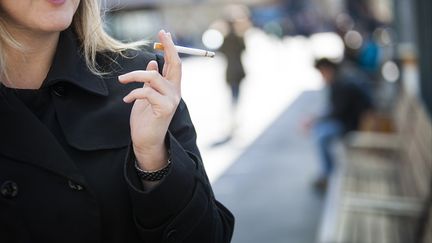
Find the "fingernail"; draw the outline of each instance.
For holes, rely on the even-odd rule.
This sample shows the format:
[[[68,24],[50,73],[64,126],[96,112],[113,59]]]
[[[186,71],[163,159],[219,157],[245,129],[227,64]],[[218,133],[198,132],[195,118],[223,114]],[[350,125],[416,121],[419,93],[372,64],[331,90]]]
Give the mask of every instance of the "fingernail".
[[[125,103],[129,103],[129,101],[127,97],[124,97],[123,100]]]

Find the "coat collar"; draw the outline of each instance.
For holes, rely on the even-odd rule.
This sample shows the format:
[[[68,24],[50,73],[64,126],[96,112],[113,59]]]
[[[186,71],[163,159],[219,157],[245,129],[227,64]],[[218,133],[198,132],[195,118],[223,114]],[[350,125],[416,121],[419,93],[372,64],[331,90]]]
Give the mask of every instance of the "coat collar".
[[[72,160],[64,150],[52,133],[38,119],[17,97],[10,92],[3,92],[4,87],[0,86],[0,155],[33,165],[64,176],[82,185],[87,185],[84,178]],[[64,82],[72,84],[92,96],[97,96],[105,98],[109,94],[107,86],[101,77],[93,74],[87,67],[84,59],[81,53],[78,40],[72,30],[68,29],[60,34],[59,40],[54,58],[53,63],[42,86],[47,87],[53,86],[60,82]]]
[[[49,71],[43,86],[51,86],[59,82],[68,82],[85,90],[92,93],[103,96],[108,96],[108,89],[102,77],[95,75],[88,69],[77,37],[71,28],[61,32],[59,39],[55,56],[54,55],[53,63]]]
[[[112,71],[111,75],[102,77],[95,75],[89,71],[81,54],[78,41],[73,31],[69,29],[61,33],[57,49],[52,66],[43,85],[55,91],[58,86],[66,89],[65,94],[61,96],[53,95],[53,102],[59,124],[69,145],[79,150],[86,151],[92,151],[127,147],[131,143],[129,123],[131,104],[125,104],[121,99],[132,90],[143,86],[139,82],[126,85],[120,84],[117,79],[117,75],[143,68],[156,56],[142,52],[131,53],[131,58],[125,58],[117,57],[114,63],[102,55],[98,61],[103,61],[107,63],[99,62]],[[38,166],[65,176],[81,184],[85,185],[84,179],[69,156],[48,129],[27,108],[17,97],[8,92],[4,92],[0,86],[0,157],[6,157]],[[72,84],[63,87],[64,83]]]
[[[3,87],[0,86],[0,142],[0,155],[16,159],[21,162],[26,162],[45,169],[62,175],[82,185],[86,184],[84,179],[73,162],[55,138],[41,122],[27,108],[17,97],[10,92],[3,92]]]

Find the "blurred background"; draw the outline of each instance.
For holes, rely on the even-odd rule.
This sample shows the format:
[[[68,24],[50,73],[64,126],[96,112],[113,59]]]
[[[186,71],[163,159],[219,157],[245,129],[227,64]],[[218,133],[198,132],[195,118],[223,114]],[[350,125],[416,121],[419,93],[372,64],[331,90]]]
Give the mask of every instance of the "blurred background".
[[[182,92],[198,134],[198,144],[217,198],[231,210],[237,219],[232,243],[308,243],[312,242],[329,243],[432,242],[432,65],[431,46],[432,2],[428,0],[123,0],[105,0],[107,30],[116,38],[125,41],[145,40],[154,41],[157,33],[161,28],[171,32],[176,44],[215,51],[215,58],[182,55],[183,65]],[[351,125],[345,125],[346,116]]]

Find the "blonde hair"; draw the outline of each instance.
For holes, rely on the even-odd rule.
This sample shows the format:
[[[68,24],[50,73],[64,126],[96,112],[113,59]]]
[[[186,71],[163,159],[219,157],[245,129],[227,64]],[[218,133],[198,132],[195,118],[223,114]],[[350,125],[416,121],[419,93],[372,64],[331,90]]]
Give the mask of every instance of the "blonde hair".
[[[140,45],[146,45],[145,41],[130,43],[123,43],[109,36],[103,28],[102,14],[100,4],[100,0],[81,0],[73,19],[71,27],[75,32],[81,44],[81,48],[88,68],[95,74],[100,75],[106,74],[98,66],[96,60],[97,54],[103,52],[113,52],[123,55],[124,50],[133,49],[138,49]],[[4,49],[4,45],[8,45],[19,50],[23,50],[23,46],[7,31],[0,17],[0,76],[7,76],[6,70],[7,62],[7,58],[2,50]]]

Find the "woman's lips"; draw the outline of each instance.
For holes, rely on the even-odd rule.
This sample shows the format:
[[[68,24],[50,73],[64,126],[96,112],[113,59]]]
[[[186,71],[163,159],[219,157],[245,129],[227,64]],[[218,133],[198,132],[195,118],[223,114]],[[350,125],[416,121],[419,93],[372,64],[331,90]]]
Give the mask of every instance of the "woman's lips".
[[[60,5],[66,2],[66,0],[48,0],[49,2],[56,5]]]

